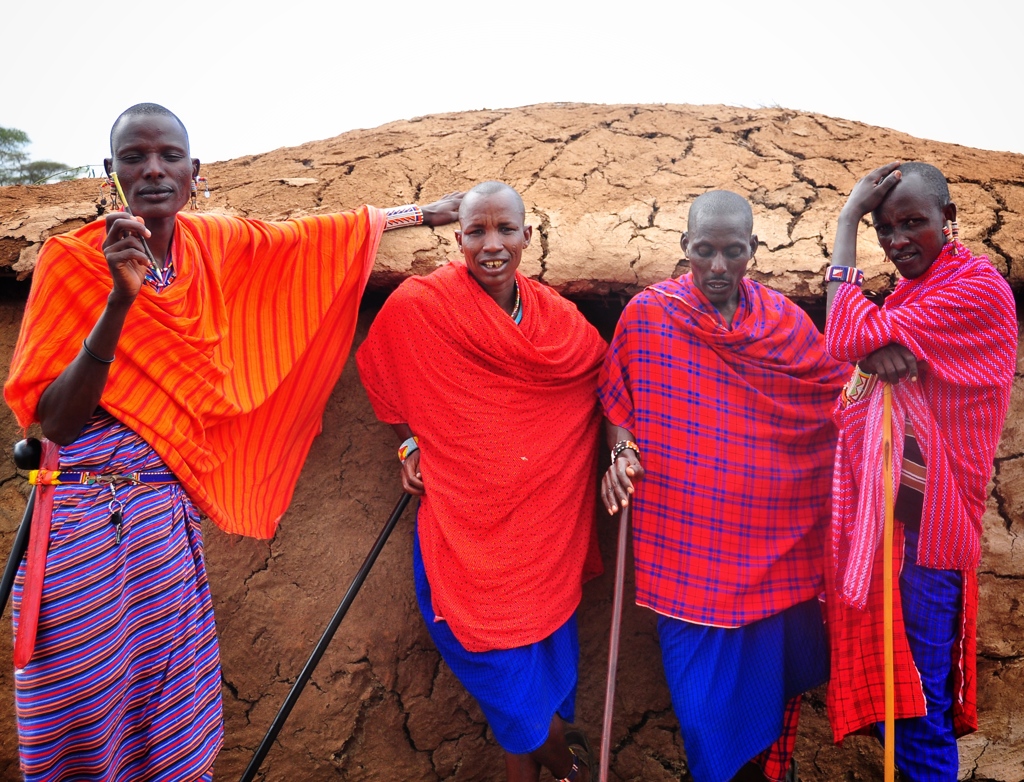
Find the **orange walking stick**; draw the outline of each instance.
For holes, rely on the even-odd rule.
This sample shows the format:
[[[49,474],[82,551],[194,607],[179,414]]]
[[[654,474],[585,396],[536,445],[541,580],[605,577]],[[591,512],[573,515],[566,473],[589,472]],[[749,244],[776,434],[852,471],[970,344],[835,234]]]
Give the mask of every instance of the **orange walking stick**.
[[[883,383],[883,482],[884,504],[883,549],[883,602],[884,664],[884,782],[894,782],[895,764],[895,697],[893,619],[893,544],[894,510],[892,432],[892,391],[890,383]]]
[[[620,518],[615,577],[606,690],[601,743],[599,780],[607,780],[609,771],[612,720],[619,648],[624,587],[625,564],[629,525],[629,505],[623,505]]]

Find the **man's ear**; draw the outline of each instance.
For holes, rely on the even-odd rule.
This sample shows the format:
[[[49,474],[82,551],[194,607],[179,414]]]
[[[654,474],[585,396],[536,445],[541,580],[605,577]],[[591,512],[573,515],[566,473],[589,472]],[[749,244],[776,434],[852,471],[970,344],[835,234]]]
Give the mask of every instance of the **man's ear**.
[[[530,225],[526,225],[524,228],[524,246],[528,246],[532,236],[532,231],[533,227]]]
[[[105,173],[109,178],[112,174],[112,158],[105,158],[103,162]]]
[[[944,219],[948,222],[956,222],[957,209],[954,202],[949,202],[943,209],[942,211]]]
[[[755,256],[758,245],[758,239],[756,234],[752,234],[750,238],[750,245],[751,257]]]
[[[681,236],[680,243],[681,248],[685,256],[687,250],[688,240],[688,232],[683,232]]]
[[[462,248],[462,234],[461,230],[457,230],[454,232],[457,243],[461,252]]]

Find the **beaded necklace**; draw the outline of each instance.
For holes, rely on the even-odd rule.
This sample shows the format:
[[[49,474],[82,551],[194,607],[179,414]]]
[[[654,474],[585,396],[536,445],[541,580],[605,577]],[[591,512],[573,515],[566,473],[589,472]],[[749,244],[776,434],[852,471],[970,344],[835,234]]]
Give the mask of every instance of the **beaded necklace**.
[[[514,307],[510,317],[518,324],[520,321],[522,316],[521,307],[521,301],[520,292],[517,280],[514,280],[516,294]]]

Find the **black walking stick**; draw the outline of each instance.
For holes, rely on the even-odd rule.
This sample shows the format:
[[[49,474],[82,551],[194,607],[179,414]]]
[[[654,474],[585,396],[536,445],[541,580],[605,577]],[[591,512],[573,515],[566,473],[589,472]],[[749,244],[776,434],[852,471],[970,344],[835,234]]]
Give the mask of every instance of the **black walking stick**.
[[[302,670],[249,764],[241,777],[239,782],[252,782],[262,763],[321,658],[325,652],[344,617],[411,498],[408,493],[403,493],[347,591],[332,619]]]
[[[32,487],[22,521],[15,536],[10,555],[0,583],[0,613],[6,610],[17,571],[28,547],[35,497],[35,487]],[[18,441],[14,448],[14,460],[17,467],[23,470],[39,469],[42,450],[40,441],[34,438]]]

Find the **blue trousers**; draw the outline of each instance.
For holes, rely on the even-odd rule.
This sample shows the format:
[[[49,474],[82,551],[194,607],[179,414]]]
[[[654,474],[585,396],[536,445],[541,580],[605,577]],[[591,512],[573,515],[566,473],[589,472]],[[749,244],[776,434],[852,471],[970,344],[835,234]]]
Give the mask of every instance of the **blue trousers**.
[[[900,579],[901,601],[908,642],[923,685],[927,711],[926,716],[897,720],[895,724],[895,761],[904,782],[956,782],[959,768],[958,747],[954,736],[952,711],[954,692],[953,650],[959,635],[963,580],[959,571],[926,568],[915,564],[919,534],[918,530],[906,529],[904,561]],[[879,724],[879,732],[884,738],[884,726]]]

